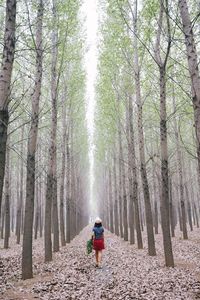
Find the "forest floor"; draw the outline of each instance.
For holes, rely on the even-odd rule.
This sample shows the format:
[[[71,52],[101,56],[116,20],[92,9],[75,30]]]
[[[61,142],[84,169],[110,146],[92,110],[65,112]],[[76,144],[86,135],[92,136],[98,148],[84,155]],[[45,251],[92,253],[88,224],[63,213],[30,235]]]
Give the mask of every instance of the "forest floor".
[[[48,300],[54,299],[61,300],[88,300],[107,299],[118,300],[123,299],[127,300],[132,299],[158,299],[167,300],[172,299],[176,300],[181,299],[200,299],[200,229],[196,229],[189,234],[190,239],[186,241],[182,240],[180,232],[173,240],[174,255],[176,268],[168,268],[164,267],[164,261],[162,245],[162,234],[156,235],[156,243],[157,257],[148,257],[147,252],[146,238],[144,241],[144,250],[137,250],[136,245],[130,245],[109,232],[105,233],[106,249],[103,254],[103,261],[101,269],[95,268],[94,252],[90,255],[86,255],[86,242],[90,236],[91,226],[88,226],[69,244],[61,249],[60,253],[55,253],[51,263],[44,263],[43,239],[34,240],[33,258],[34,266],[34,278],[29,280],[21,281],[21,246],[15,244],[15,239],[11,238],[11,244],[8,250],[3,250],[3,241],[0,241],[0,255],[1,259],[0,272],[0,299],[7,300],[31,300],[35,299]]]

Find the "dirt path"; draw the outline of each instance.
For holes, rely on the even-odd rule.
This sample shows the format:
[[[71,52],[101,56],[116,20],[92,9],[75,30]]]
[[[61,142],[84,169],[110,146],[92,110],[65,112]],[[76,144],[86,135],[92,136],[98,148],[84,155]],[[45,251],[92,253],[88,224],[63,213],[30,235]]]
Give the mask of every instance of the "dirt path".
[[[85,252],[85,244],[90,234],[90,228],[88,227],[82,231],[80,235],[74,239],[70,245],[63,247],[59,253],[54,254],[54,261],[48,264],[43,263],[43,244],[42,240],[36,241],[34,245],[34,278],[29,280],[24,281],[20,280],[20,255],[21,255],[19,246],[13,245],[11,249],[1,251],[2,261],[4,265],[4,280],[0,284],[0,299],[9,300],[26,300],[38,299],[45,300],[70,300],[74,299],[81,300],[112,299],[112,300],[149,299],[172,300],[185,299],[190,300],[195,299],[199,299],[200,283],[198,279],[198,275],[200,268],[199,250],[200,246],[196,241],[199,232],[197,231],[192,234],[190,241],[183,241],[178,238],[173,240],[175,257],[177,264],[177,268],[165,268],[162,253],[162,244],[161,235],[156,236],[157,251],[158,255],[155,257],[150,257],[146,254],[148,249],[141,250],[137,250],[135,246],[131,246],[126,242],[106,231],[106,249],[103,254],[103,260],[102,269],[95,268],[94,254],[87,256]]]

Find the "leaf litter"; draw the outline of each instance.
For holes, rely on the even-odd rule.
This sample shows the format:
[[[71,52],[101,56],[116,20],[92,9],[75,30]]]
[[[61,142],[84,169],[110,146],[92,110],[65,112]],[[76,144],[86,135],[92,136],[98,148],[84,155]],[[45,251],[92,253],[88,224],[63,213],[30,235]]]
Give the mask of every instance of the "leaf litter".
[[[175,264],[176,268],[166,268],[164,265],[162,238],[161,234],[156,235],[156,244],[157,256],[151,257],[147,255],[147,240],[144,236],[144,250],[138,250],[135,245],[131,245],[107,231],[105,237],[106,245],[106,249],[103,253],[102,269],[95,268],[95,264],[94,253],[88,256],[86,253],[86,242],[90,236],[91,226],[88,226],[69,244],[61,248],[61,251],[53,254],[53,261],[49,263],[44,263],[44,243],[42,239],[35,240],[33,247],[33,264],[34,278],[25,281],[21,280],[21,246],[15,244],[15,238],[11,237],[11,245],[9,249],[2,249],[3,245],[1,240],[0,245],[0,299],[9,300],[13,299],[28,300],[36,299],[47,300],[89,300],[106,299],[119,300],[123,299],[128,300],[134,299],[137,300],[167,300],[200,299],[200,254],[199,249],[200,241],[198,228],[190,233],[190,239],[186,241],[181,239],[181,233],[178,233],[177,237],[173,239],[173,244]]]

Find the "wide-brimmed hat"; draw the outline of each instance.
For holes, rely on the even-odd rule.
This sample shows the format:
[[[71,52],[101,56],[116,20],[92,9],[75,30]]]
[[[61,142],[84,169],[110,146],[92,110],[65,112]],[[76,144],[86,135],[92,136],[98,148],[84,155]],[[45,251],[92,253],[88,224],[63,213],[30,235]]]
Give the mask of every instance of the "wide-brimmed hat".
[[[95,223],[100,224],[98,223],[102,223],[102,220],[98,217],[95,219]]]

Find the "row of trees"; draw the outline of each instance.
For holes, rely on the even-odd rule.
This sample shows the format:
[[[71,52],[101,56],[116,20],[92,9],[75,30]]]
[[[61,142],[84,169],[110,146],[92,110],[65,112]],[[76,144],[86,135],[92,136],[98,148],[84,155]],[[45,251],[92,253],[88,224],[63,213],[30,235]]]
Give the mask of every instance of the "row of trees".
[[[199,138],[200,130],[199,126],[200,88],[197,49],[199,35],[198,4],[194,1],[190,1],[189,5],[192,13],[189,13],[188,2],[180,0],[176,3],[165,0],[143,1],[142,7],[137,0],[110,0],[103,4],[102,10],[106,13],[102,28],[102,39],[100,43],[101,48],[97,89],[96,135],[96,171],[97,175],[95,192],[101,213],[105,218],[106,224],[109,229],[132,243],[136,240],[139,249],[143,248],[143,241],[142,232],[145,225],[147,233],[148,255],[156,255],[155,239],[154,234],[158,234],[158,226],[160,221],[162,229],[165,260],[166,266],[174,266],[174,262],[171,239],[175,234],[175,228],[178,223],[184,239],[188,239],[188,223],[192,231],[194,225],[199,226],[199,186]]]
[[[0,198],[1,238],[4,238],[4,247],[9,248],[10,229],[16,233],[16,242],[20,243],[23,233],[22,268],[22,279],[33,277],[32,260],[33,231],[35,238],[44,236],[45,262],[52,260],[52,251],[59,251],[60,243],[63,247],[72,240],[88,222],[88,187],[89,183],[86,175],[88,171],[88,147],[85,117],[85,73],[83,67],[84,44],[82,37],[83,33],[79,19],[80,1],[46,1],[42,0],[32,1],[18,1],[16,10],[16,0],[6,0],[6,17],[4,21],[4,10],[0,13],[1,23],[5,25],[4,37],[1,36],[3,48],[3,55],[0,78]]]

